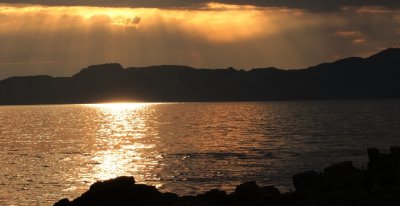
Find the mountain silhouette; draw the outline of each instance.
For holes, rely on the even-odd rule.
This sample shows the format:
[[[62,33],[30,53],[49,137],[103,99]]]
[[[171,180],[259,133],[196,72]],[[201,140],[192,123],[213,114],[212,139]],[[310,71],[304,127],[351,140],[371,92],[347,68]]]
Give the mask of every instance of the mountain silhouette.
[[[259,68],[248,71],[230,69],[197,69],[185,66],[169,65],[124,68],[118,63],[91,66],[70,77],[53,77],[44,75],[24,77],[13,77],[0,81],[0,104],[50,104],[73,103],[90,103],[116,101],[156,101],[167,102],[190,101],[256,101],[279,100],[367,99],[376,98],[400,98],[400,48],[390,48],[367,58],[354,57],[343,59],[330,63],[326,63],[304,69],[290,70],[282,70],[275,68]]]

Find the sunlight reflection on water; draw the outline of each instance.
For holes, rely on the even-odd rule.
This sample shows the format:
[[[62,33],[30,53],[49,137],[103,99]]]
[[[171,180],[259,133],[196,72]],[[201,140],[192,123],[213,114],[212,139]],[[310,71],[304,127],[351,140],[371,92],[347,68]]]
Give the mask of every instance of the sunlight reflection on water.
[[[109,103],[105,104],[87,104],[86,106],[95,108],[98,112],[98,119],[101,119],[99,129],[97,132],[96,144],[101,149],[96,152],[92,159],[96,166],[93,169],[93,177],[97,180],[104,180],[123,175],[129,175],[140,173],[142,165],[149,165],[157,163],[150,159],[143,158],[142,150],[154,148],[155,144],[146,144],[135,142],[135,139],[143,138],[146,134],[147,126],[143,115],[150,106],[154,105],[154,103]],[[137,180],[145,182],[146,181],[140,178],[136,178]],[[159,182],[157,185],[161,185]]]
[[[87,105],[6,106],[0,108],[0,205],[34,205],[38,202],[42,205],[52,205],[55,201],[65,197],[75,198],[87,190],[93,182],[123,175],[134,176],[137,182],[157,186],[160,190],[175,192],[181,194],[194,194],[214,188],[233,190],[235,186],[245,181],[255,180],[262,185],[277,185],[280,189],[287,190],[291,188],[291,176],[298,171],[313,169],[322,169],[329,164],[344,160],[354,160],[356,165],[360,166],[366,158],[365,149],[369,147],[387,148],[392,144],[399,144],[400,128],[400,113],[399,100],[387,101],[258,102],[250,103],[168,103],[164,104],[142,103],[95,104]]]

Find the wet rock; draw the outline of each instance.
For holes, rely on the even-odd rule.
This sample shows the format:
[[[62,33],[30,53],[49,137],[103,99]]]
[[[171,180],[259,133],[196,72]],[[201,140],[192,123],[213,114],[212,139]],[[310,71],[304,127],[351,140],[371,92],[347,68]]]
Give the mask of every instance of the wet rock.
[[[316,189],[318,185],[319,176],[317,172],[312,170],[311,171],[307,171],[299,173],[294,175],[292,179],[293,179],[293,183],[296,190],[301,192],[304,191],[308,191]]]

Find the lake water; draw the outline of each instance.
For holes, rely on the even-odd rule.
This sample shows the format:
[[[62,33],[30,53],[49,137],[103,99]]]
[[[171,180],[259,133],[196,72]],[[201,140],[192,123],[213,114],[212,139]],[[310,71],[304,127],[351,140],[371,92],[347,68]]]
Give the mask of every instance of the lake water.
[[[400,145],[400,100],[377,100],[375,101],[334,101],[231,103],[155,103],[78,105],[8,106],[0,106],[0,205],[51,205],[56,201],[64,197],[75,198],[88,189],[93,182],[123,175],[134,176],[137,182],[156,186],[162,191],[168,191],[183,194],[192,194],[216,188],[232,191],[236,185],[246,181],[255,180],[262,185],[275,185],[284,192],[292,189],[291,176],[297,172],[312,169],[320,170],[332,163],[351,159],[358,168],[366,164],[366,147],[377,147],[387,151],[390,145]]]

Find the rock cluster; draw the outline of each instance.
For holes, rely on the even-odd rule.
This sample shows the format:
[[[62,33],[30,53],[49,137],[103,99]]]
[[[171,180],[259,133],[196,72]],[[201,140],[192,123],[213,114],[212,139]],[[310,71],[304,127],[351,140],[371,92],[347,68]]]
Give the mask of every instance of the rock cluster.
[[[163,193],[157,190],[155,187],[141,184],[136,184],[133,177],[119,177],[115,179],[94,183],[89,190],[73,201],[67,199],[63,199],[53,205],[56,206],[227,206],[251,206],[274,205],[296,206],[315,205],[333,206],[348,205],[400,205],[400,147],[391,147],[389,155],[381,153],[378,149],[372,148],[368,149],[369,162],[367,169],[358,169],[353,167],[352,162],[348,161],[335,164],[326,168],[322,172],[310,171],[301,172],[293,176],[293,181],[296,191],[282,194],[279,190],[272,186],[260,186],[253,182],[247,182],[236,187],[233,193],[228,194],[224,191],[215,189],[205,193],[194,196],[182,196],[172,193]]]

